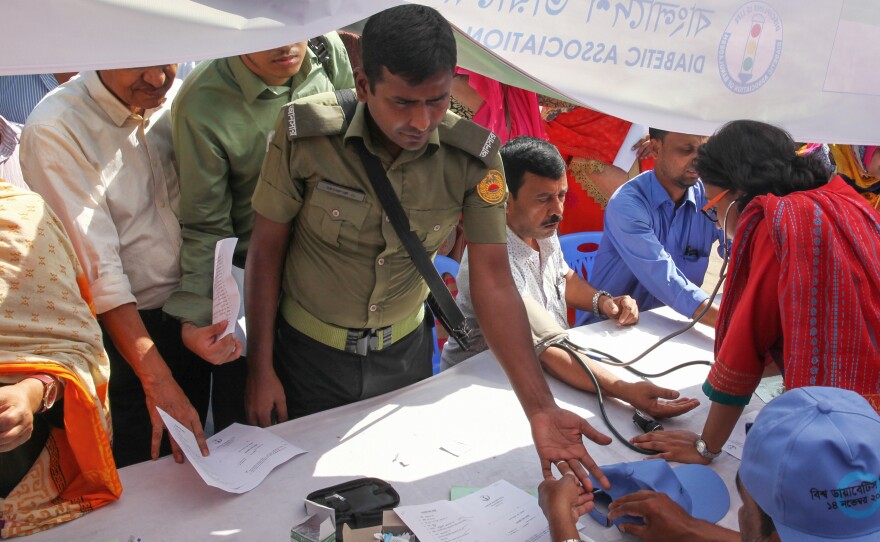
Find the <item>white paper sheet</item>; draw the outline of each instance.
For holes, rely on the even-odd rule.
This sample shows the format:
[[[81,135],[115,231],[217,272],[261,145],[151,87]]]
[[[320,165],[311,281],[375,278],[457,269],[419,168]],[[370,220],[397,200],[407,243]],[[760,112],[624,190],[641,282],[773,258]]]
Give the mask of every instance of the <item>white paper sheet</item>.
[[[234,237],[218,241],[215,247],[215,253],[213,289],[213,306],[212,323],[227,322],[227,327],[220,336],[220,339],[231,333],[242,343],[242,356],[247,355],[246,328],[242,291],[243,293],[244,270],[232,264],[234,252],[238,239]]]
[[[505,481],[501,480],[487,487],[454,501],[441,501],[420,505],[397,507],[395,511],[421,542],[488,542],[499,540],[510,542],[550,542],[549,527],[536,498]]]
[[[275,467],[305,452],[269,431],[258,427],[235,424],[208,438],[207,442],[210,453],[209,457],[203,457],[193,433],[161,409],[157,409],[170,434],[181,448],[190,463],[208,485],[233,493],[244,493],[258,486]]]
[[[779,375],[762,378],[758,387],[755,392],[755,393],[765,404],[770,402],[776,397],[782,394],[785,390],[783,379],[784,378],[780,375]]]
[[[746,424],[753,423],[757,415],[757,411],[753,411],[741,415],[733,431],[722,449],[726,452],[738,459],[742,460],[742,455],[746,437]]]
[[[648,127],[637,124],[632,124],[614,160],[613,165],[621,169],[627,173],[633,165],[637,157],[637,153],[631,149],[642,137],[648,134]]]

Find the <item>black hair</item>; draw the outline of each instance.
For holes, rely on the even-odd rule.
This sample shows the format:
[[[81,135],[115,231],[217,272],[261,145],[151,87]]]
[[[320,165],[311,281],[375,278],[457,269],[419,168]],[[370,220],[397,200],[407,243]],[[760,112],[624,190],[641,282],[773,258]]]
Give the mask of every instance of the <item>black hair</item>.
[[[504,167],[506,180],[511,197],[515,198],[523,182],[524,173],[528,172],[538,176],[553,179],[558,179],[564,175],[566,170],[566,164],[556,147],[547,141],[538,138],[527,136],[521,136],[509,141],[500,149],[500,153]]]
[[[798,191],[808,190],[827,184],[830,175],[822,161],[812,155],[797,156],[795,143],[787,132],[773,125],[751,120],[738,120],[727,123],[703,144],[698,151],[696,168],[703,183],[743,193],[738,202],[741,209],[756,196],[768,194],[782,196]]]
[[[381,82],[383,65],[392,74],[403,78],[411,85],[417,85],[440,72],[453,72],[457,62],[457,54],[455,40],[450,24],[435,9],[417,4],[405,4],[384,10],[370,17],[365,25],[361,38],[361,54],[363,68],[372,92],[376,83]]]
[[[777,532],[774,521],[760,506],[754,498],[752,500],[759,513],[760,525],[760,535],[765,539],[769,539],[773,534]],[[737,489],[741,497],[743,492],[745,489],[740,477],[739,472],[736,473],[735,480]]]
[[[665,137],[669,132],[665,130],[662,130],[657,128],[649,127],[649,138],[658,140],[663,141]]]

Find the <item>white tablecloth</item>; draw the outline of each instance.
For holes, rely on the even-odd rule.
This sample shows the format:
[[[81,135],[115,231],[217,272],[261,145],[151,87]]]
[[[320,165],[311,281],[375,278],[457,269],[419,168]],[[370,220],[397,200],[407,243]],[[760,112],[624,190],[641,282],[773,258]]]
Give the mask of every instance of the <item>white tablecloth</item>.
[[[541,471],[526,419],[505,375],[490,352],[485,352],[446,372],[393,393],[271,427],[272,431],[309,452],[275,469],[260,486],[246,494],[235,495],[207,486],[190,465],[178,465],[169,457],[120,469],[124,489],[121,500],[76,520],[30,537],[29,540],[78,540],[127,542],[132,534],[147,542],[188,540],[237,541],[288,541],[290,527],[304,515],[303,499],[311,491],[362,476],[377,477],[390,482],[400,494],[402,504],[416,504],[449,498],[450,485],[484,486],[503,478],[523,489],[535,488],[541,482]],[[617,329],[610,321],[574,330],[572,336],[577,343],[599,348],[625,359],[654,343],[656,338],[682,326],[684,320],[667,309],[642,314],[641,322],[634,328]],[[713,330],[700,325],[659,348],[636,366],[646,372],[656,372],[687,360],[712,358]],[[684,428],[700,433],[709,405],[700,389],[709,367],[699,365],[656,380],[659,384],[681,390],[684,396],[701,398],[701,407],[676,419],[664,421],[666,429]],[[547,377],[559,404],[580,414],[606,434],[595,397]],[[740,504],[733,481],[739,461],[725,453],[711,464],[727,483],[732,505],[721,525],[737,528],[736,512]],[[606,448],[587,442],[588,450],[600,465],[644,458],[615,441]],[[607,409],[618,430],[627,437],[638,433],[631,421],[631,408],[609,399]],[[616,529],[602,529],[585,517],[585,534],[599,541],[623,538]],[[468,448],[459,458],[441,449],[444,445]],[[614,368],[631,381],[636,377]],[[762,405],[756,398],[749,409]]]

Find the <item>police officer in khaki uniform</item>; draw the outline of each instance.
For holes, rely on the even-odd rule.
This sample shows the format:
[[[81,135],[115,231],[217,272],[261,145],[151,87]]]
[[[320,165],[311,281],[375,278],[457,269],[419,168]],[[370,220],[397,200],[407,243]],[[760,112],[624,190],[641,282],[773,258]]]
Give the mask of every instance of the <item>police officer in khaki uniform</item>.
[[[415,232],[433,255],[463,213],[469,247],[473,303],[485,336],[508,374],[530,420],[545,476],[550,476],[550,462],[566,460],[590,488],[585,466],[607,484],[582,444],[582,434],[601,443],[611,442],[583,419],[555,405],[532,348],[527,320],[507,263],[505,220],[506,193],[496,135],[447,112],[457,51],[450,26],[433,8],[406,4],[372,16],[362,35],[363,68],[354,71],[359,104],[349,125],[333,94],[318,95],[294,102],[280,113],[253,199],[256,219],[247,259],[245,285],[249,354],[246,404],[249,422],[263,426],[384,393],[430,376],[433,345],[429,320],[424,316],[427,288],[390,224],[362,166],[358,152],[360,144],[380,159]]]

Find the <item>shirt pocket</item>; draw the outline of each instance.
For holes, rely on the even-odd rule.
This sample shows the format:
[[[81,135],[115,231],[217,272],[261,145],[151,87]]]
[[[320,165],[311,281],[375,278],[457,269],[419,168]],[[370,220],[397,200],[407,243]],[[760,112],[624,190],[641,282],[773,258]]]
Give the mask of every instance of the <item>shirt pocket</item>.
[[[432,253],[438,250],[441,245],[446,239],[454,227],[458,224],[461,211],[460,206],[451,209],[441,210],[406,210],[412,230],[422,242],[427,252]]]
[[[679,267],[682,273],[692,282],[698,285],[702,284],[709,263],[710,251],[702,248],[688,248],[686,249],[681,257],[681,263]]]
[[[356,200],[317,189],[315,189],[312,194],[307,207],[307,220],[310,227],[322,241],[334,247],[347,246],[358,247],[361,230],[370,207],[369,202]]]

